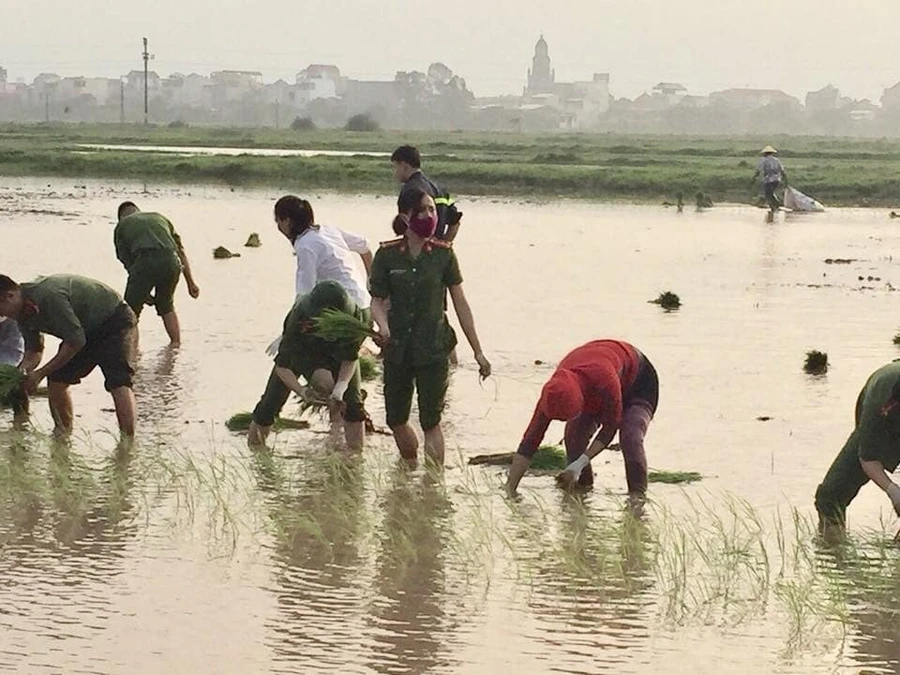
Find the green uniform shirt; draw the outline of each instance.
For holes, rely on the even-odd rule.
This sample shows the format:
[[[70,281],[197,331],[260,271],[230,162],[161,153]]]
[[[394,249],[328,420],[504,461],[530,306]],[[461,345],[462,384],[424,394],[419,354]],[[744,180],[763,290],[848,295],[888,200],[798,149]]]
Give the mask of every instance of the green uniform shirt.
[[[303,371],[301,364],[315,354],[324,354],[338,362],[357,360],[363,339],[328,341],[314,334],[314,319],[320,315],[324,309],[331,308],[338,309],[365,321],[364,313],[349,297],[346,291],[339,283],[332,281],[318,283],[309,294],[298,298],[284,321],[282,340],[275,361],[277,366]]]
[[[876,370],[867,381],[858,398],[856,406],[856,426],[844,447],[854,447],[861,461],[880,461],[888,472],[893,472],[900,463],[900,407],[895,407],[885,415],[882,410],[891,397],[892,391],[900,380],[900,361],[895,361]]]
[[[99,281],[77,275],[57,274],[39,278],[33,282],[20,284],[24,302],[23,317],[18,320],[28,351],[35,351],[43,347],[41,333],[49,334],[80,347],[84,346],[88,338],[97,332],[123,302],[121,296],[113,289]]]
[[[136,212],[119,220],[114,231],[114,239],[116,254],[127,270],[130,270],[140,253],[144,251],[171,251],[177,255],[182,246],[180,238],[170,221],[160,214],[149,212]]]
[[[463,283],[457,259],[450,244],[433,239],[427,240],[418,258],[411,257],[404,238],[381,244],[374,257],[370,277],[370,291],[373,296],[391,300],[388,320],[391,336],[391,341],[384,357],[396,363],[405,361],[414,365],[424,365],[446,358],[456,343],[456,336],[445,314],[445,289]]]

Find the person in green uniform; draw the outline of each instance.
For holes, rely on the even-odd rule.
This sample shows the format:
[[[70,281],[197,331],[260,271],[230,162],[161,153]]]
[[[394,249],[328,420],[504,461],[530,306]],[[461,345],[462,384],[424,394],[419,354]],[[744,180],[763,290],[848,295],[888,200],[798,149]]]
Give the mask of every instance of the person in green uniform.
[[[366,417],[362,401],[358,363],[359,352],[363,339],[328,341],[314,334],[314,320],[327,309],[337,309],[368,323],[371,321],[368,310],[361,310],[350,298],[343,286],[335,281],[318,282],[309,294],[298,298],[285,319],[282,336],[275,359],[275,365],[270,375],[264,392],[254,410],[248,437],[250,445],[262,445],[292,391],[305,398],[310,394],[297,378],[302,375],[317,395],[328,397],[333,432],[338,430],[342,420],[347,447],[354,451],[362,450],[364,442],[364,424]]]
[[[124,298],[139,319],[144,304],[154,304],[172,344],[180,345],[180,325],[174,306],[174,294],[180,277],[183,272],[190,296],[196,299],[199,295],[199,289],[193,278],[191,268],[180,237],[169,220],[159,213],[141,212],[133,202],[125,201],[118,207],[118,221],[114,231],[114,242],[117,257],[129,273]]]
[[[900,462],[900,359],[881,367],[870,376],[858,397],[855,410],[855,427],[815,493],[815,504],[819,517],[820,532],[825,535],[843,532],[846,525],[846,510],[863,485],[871,480],[887,494],[896,513],[900,516],[900,487],[890,479],[887,472],[894,472]]]
[[[24,340],[25,352],[21,366],[27,374],[24,385],[25,392],[31,395],[46,376],[48,383],[48,397],[57,435],[70,434],[73,422],[73,406],[69,388],[99,366],[105,378],[105,388],[112,396],[122,436],[133,437],[135,429],[135,403],[132,387],[132,377],[134,373],[134,346],[137,320],[133,311],[113,289],[98,281],[77,275],[57,274],[38,278],[34,282],[18,284],[8,276],[0,275],[0,315],[14,319],[18,324]],[[62,340],[57,354],[41,366],[44,345],[43,334],[49,334]]]
[[[382,243],[373,260],[370,276],[373,318],[378,327],[384,355],[384,393],[387,421],[402,457],[411,463],[417,461],[418,439],[408,422],[414,390],[418,393],[419,420],[424,431],[426,456],[442,465],[444,457],[444,439],[440,424],[449,378],[449,354],[458,341],[445,313],[444,295],[448,290],[462,329],[473,351],[482,379],[490,376],[491,366],[480,346],[471,309],[464,293],[459,266],[451,244],[434,238],[437,216],[434,200],[422,189],[414,187],[403,191],[398,201],[399,214],[393,223],[394,231],[404,234],[401,238]]]

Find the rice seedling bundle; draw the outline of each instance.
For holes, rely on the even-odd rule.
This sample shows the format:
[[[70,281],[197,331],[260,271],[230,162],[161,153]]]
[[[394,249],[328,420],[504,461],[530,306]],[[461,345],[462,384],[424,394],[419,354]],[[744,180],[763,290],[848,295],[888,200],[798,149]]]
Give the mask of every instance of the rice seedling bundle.
[[[252,421],[252,412],[240,412],[231,416],[226,422],[226,427],[231,431],[247,431]],[[277,417],[273,425],[274,430],[292,430],[305,429],[309,428],[309,422],[303,420],[299,420]]]
[[[368,324],[345,312],[334,309],[326,309],[314,321],[314,334],[328,341],[349,340],[362,340],[368,337],[374,337],[378,334]]]
[[[12,365],[0,364],[0,398],[5,398],[19,387],[23,383],[25,376],[20,369]]]

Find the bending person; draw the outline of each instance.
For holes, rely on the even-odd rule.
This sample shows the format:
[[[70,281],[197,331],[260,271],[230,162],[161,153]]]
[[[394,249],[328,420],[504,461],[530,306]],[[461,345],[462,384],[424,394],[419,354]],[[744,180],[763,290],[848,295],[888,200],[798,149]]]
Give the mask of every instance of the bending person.
[[[129,273],[124,298],[139,320],[144,304],[153,304],[163,323],[172,345],[179,345],[181,340],[180,326],[174,305],[174,295],[179,279],[183,273],[191,298],[199,297],[199,289],[193,278],[191,268],[180,237],[169,220],[159,213],[141,212],[133,202],[125,201],[118,208],[118,221],[114,231],[114,242],[117,257]]]
[[[316,285],[310,294],[297,299],[284,321],[284,329],[273,368],[261,399],[254,409],[248,439],[253,446],[263,444],[273,424],[286,402],[291,391],[303,397],[309,396],[307,390],[297,378],[301,375],[318,395],[328,397],[333,431],[337,431],[342,420],[347,447],[352,450],[361,450],[364,444],[364,422],[366,418],[361,396],[358,358],[362,340],[328,341],[313,333],[314,321],[327,309],[338,309],[369,323],[368,312],[359,309],[338,282],[326,281]]]
[[[647,463],[643,441],[658,404],[659,387],[657,374],[649,359],[635,347],[625,342],[610,340],[597,340],[578,347],[565,356],[542,390],[540,399],[509,470],[507,484],[508,494],[515,493],[552,420],[565,421],[565,445],[569,464],[557,479],[564,487],[592,487],[593,473],[589,462],[609,445],[618,431],[625,465],[627,487],[631,498],[643,498],[647,488]]]
[[[27,374],[24,387],[27,394],[32,394],[45,376],[48,381],[48,397],[57,435],[68,435],[72,430],[74,414],[69,387],[78,383],[99,365],[105,379],[105,387],[112,397],[120,430],[124,437],[133,437],[135,429],[135,402],[132,385],[137,320],[133,311],[113,289],[98,281],[77,275],[55,274],[19,285],[7,276],[0,275],[0,315],[14,319],[18,324],[24,339],[25,353],[21,366]],[[44,346],[43,334],[49,334],[62,340],[57,354],[41,366]]]
[[[887,472],[894,472],[900,462],[900,361],[894,361],[876,370],[868,379],[857,398],[855,410],[855,427],[818,487],[815,496],[815,504],[819,517],[820,532],[824,535],[840,534],[846,528],[846,510],[863,486],[871,480],[886,493],[896,513],[900,516],[900,487],[890,479]]]

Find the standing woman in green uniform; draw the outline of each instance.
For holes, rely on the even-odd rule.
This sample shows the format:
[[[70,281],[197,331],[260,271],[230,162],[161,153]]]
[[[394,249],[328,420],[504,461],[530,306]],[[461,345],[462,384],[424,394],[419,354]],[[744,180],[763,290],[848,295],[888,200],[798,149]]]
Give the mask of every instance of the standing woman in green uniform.
[[[174,294],[180,277],[183,272],[190,296],[196,299],[199,295],[199,289],[192,276],[191,268],[180,238],[170,221],[160,214],[140,211],[133,202],[123,202],[118,209],[118,222],[114,231],[114,242],[117,256],[129,273],[124,298],[139,319],[143,305],[153,303],[163,322],[171,343],[176,346],[180,344],[180,324],[174,308]],[[155,294],[151,300],[151,294],[155,289]]]
[[[378,327],[384,347],[384,393],[387,421],[402,457],[413,464],[417,460],[418,439],[409,422],[413,392],[417,392],[420,424],[424,430],[425,454],[440,465],[444,459],[444,440],[440,423],[449,381],[449,355],[457,343],[457,338],[447,318],[444,307],[445,294],[448,290],[461,327],[473,351],[482,379],[491,375],[491,367],[480,346],[471,309],[464,294],[459,266],[451,244],[433,238],[437,222],[437,211],[432,197],[419,188],[410,188],[400,195],[394,231],[404,234],[401,238],[383,243],[374,256],[370,278],[372,316]]]

